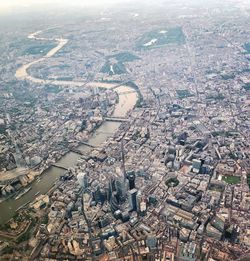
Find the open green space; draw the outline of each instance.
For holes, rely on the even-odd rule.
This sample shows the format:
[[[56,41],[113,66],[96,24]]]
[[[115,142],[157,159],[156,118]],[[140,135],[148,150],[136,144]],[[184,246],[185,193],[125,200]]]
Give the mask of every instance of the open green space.
[[[122,63],[127,62],[131,62],[135,60],[138,60],[139,58],[139,57],[129,52],[122,52],[112,55],[107,56],[108,59],[113,58],[115,58],[118,62]]]
[[[52,41],[45,42],[43,41],[27,39],[23,39],[15,38],[12,43],[9,45],[10,49],[13,49],[17,51],[19,56],[24,55],[35,55],[40,54],[44,55],[50,51],[52,49],[57,46],[57,43]]]
[[[247,83],[243,85],[243,88],[247,91],[249,91],[250,89],[250,83]]]
[[[182,90],[176,90],[176,92],[179,98],[181,99],[191,97],[194,95],[192,94],[191,94],[189,90],[185,89],[180,89]]]
[[[101,70],[102,73],[106,73],[110,75],[113,75],[126,73],[126,69],[123,63],[119,62],[113,64],[109,61],[107,61],[103,66],[101,69]]]
[[[223,94],[219,93],[217,94],[210,94],[206,96],[206,99],[213,100],[219,100],[217,101],[221,100],[224,100],[225,98],[225,96]]]
[[[59,93],[61,91],[59,87],[55,85],[51,85],[47,84],[46,86],[45,84],[45,88],[46,92],[51,93]]]
[[[208,189],[212,191],[223,192],[225,188],[226,187],[222,184],[210,183],[208,187]]]
[[[165,185],[169,187],[174,187],[178,186],[179,182],[179,180],[175,177],[171,177],[173,178],[169,178],[169,179],[165,181]]]
[[[116,54],[107,56],[105,64],[103,65],[100,71],[100,72],[105,73],[111,75],[116,75],[123,74],[127,72],[124,63],[127,62],[131,62],[140,58],[138,57],[133,54],[129,52],[121,52]],[[111,60],[111,59],[115,60],[114,62],[112,61]]]
[[[6,127],[5,126],[1,126],[0,124],[0,134],[6,134]]]
[[[27,230],[15,240],[17,241],[15,242],[19,243],[29,240],[32,234],[32,232],[35,227],[37,223],[37,220],[33,219],[35,218],[30,218],[31,220],[31,222]]]
[[[223,175],[222,180],[229,184],[233,185],[235,184],[239,184],[241,180],[241,178],[237,176],[224,176]]]
[[[148,32],[143,35],[142,36],[140,40],[136,43],[136,47],[140,49],[145,49],[156,48],[170,44],[178,44],[180,45],[185,43],[185,36],[181,27],[172,27],[174,28],[165,29],[153,30],[155,31]]]
[[[24,50],[23,55],[30,55],[45,54],[49,52],[49,51],[55,47],[56,47],[56,44],[52,43],[42,43],[40,44],[35,44],[30,46]]]
[[[37,97],[33,94],[35,93],[23,92],[15,91],[17,92],[13,92],[13,95],[15,99],[18,103],[22,103],[22,105],[25,105],[27,107],[31,107],[35,106],[37,101]],[[16,112],[18,113],[21,111],[17,108],[13,109],[18,111]]]
[[[250,43],[247,43],[243,46],[247,53],[248,54],[250,54]]]
[[[62,77],[57,77],[56,79],[59,81],[72,81],[73,79],[73,77],[69,76],[66,76]]]
[[[52,68],[58,68],[62,70],[65,69],[69,68],[70,66],[66,64],[59,64],[61,65],[56,65],[49,67]]]
[[[223,80],[228,80],[236,78],[235,77],[235,75],[233,74],[221,74],[221,76]]]
[[[248,173],[247,176],[247,183],[250,189],[250,173]]]

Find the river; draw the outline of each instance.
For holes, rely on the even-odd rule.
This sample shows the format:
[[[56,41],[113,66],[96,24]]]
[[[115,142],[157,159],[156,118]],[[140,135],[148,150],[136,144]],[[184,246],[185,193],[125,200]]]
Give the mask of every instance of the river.
[[[117,87],[115,83],[92,82],[87,83],[83,82],[65,81],[57,81],[35,78],[29,75],[27,71],[29,67],[50,57],[51,57],[63,47],[69,41],[66,39],[53,39],[58,42],[58,45],[47,53],[44,57],[30,63],[22,66],[17,70],[15,75],[17,79],[22,80],[26,79],[36,83],[49,83],[61,86],[70,86],[79,87],[83,86],[87,88],[98,87],[109,89],[113,88],[119,96],[119,101],[116,105],[113,114],[114,117],[122,117],[126,116],[127,112],[134,108],[138,98],[137,92],[131,87],[124,85]],[[0,204],[1,213],[0,218],[0,224],[6,223],[15,213],[18,208],[24,204],[35,199],[35,195],[38,191],[42,194],[46,194],[53,185],[58,177],[64,173],[64,170],[54,167],[50,167],[42,173],[41,178],[39,182],[35,181],[31,184],[32,189],[19,199],[8,199]],[[95,146],[101,147],[103,143],[117,131],[121,123],[117,122],[109,122],[107,121],[102,124],[93,134],[89,140],[88,143]],[[72,167],[75,165],[80,157],[77,153],[69,152],[60,159],[57,163],[57,165],[67,168]],[[91,149],[89,146],[81,145],[77,148],[86,153],[88,153]],[[44,38],[38,38],[36,35],[42,32],[40,31],[27,36],[31,39],[48,40]]]

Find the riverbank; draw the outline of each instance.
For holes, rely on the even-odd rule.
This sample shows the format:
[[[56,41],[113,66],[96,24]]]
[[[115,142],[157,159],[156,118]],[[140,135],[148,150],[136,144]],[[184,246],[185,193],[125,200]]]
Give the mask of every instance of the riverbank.
[[[51,57],[63,47],[67,42],[63,41],[66,39],[54,39],[57,41],[62,41],[65,43],[57,46],[58,47],[54,53],[50,51],[48,54],[41,58],[28,64],[22,66],[17,70],[16,75],[17,79],[22,80],[28,80],[38,84],[50,83],[55,85],[91,88],[98,88],[111,89],[116,92],[119,98],[112,114],[113,117],[125,117],[129,111],[131,111],[135,106],[139,96],[137,91],[132,87],[125,84],[97,82],[91,82],[87,83],[83,82],[65,81],[60,81],[44,80],[30,76],[27,71],[30,66],[41,61]],[[38,191],[42,194],[47,194],[56,181],[66,170],[54,167],[50,167],[42,172],[40,176],[41,178],[39,182],[33,182],[31,185],[32,189],[19,199],[15,200],[12,198],[0,203],[0,207],[3,214],[0,217],[0,224],[6,223],[15,213],[18,208],[30,201],[34,200]],[[89,144],[93,146],[102,147],[102,145],[107,139],[115,134],[121,123],[115,122],[109,122],[105,121],[101,126],[94,131],[88,141]],[[69,168],[75,166],[80,158],[80,155],[73,152],[68,152],[60,159],[55,163],[64,168]],[[85,145],[79,145],[77,148],[85,153],[88,153],[93,149]],[[47,40],[44,38],[37,38],[37,34],[42,32],[38,32],[29,36],[33,39]]]

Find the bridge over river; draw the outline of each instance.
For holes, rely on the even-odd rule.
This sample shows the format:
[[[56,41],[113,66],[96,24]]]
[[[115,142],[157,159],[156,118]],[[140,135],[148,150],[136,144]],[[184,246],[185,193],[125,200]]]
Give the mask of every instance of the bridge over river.
[[[128,122],[129,120],[129,119],[122,117],[105,117],[105,121],[121,122]]]
[[[135,89],[123,83],[122,84],[101,82],[94,82],[64,81],[36,78],[29,74],[28,69],[33,65],[43,61],[49,58],[52,60],[52,56],[55,54],[68,43],[68,39],[58,39],[60,38],[48,39],[37,36],[41,33],[41,30],[28,36],[29,39],[44,41],[53,40],[58,43],[58,45],[41,58],[32,62],[23,65],[17,70],[15,75],[18,80],[23,81],[29,81],[40,84],[52,84],[67,88],[71,87],[88,88],[96,88],[100,87],[106,89],[111,89],[116,92],[119,97],[118,102],[111,117],[106,118],[102,125],[98,128],[89,140],[87,144],[81,145],[75,149],[88,154],[92,150],[92,146],[97,147],[101,147],[103,143],[117,131],[121,122],[127,122],[126,116],[129,111],[133,109],[136,104],[138,97],[137,93]],[[23,196],[17,200],[13,199],[9,199],[1,203],[0,204],[1,211],[0,220],[0,224],[7,222],[15,213],[18,208],[26,203],[35,199],[37,193],[46,194],[54,184],[59,177],[66,171],[64,170],[72,167],[78,162],[80,157],[85,157],[71,151],[62,157],[59,161],[54,164],[56,167],[51,166],[46,170],[43,173],[40,178],[31,185],[32,189]]]

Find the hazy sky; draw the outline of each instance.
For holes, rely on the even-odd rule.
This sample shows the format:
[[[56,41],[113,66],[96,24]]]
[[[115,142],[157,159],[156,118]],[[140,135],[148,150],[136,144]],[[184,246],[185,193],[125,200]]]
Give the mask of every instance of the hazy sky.
[[[8,13],[12,11],[12,10],[16,10],[20,8],[26,8],[35,7],[39,5],[51,5],[49,4],[64,6],[71,6],[78,5],[82,7],[87,6],[91,7],[96,6],[110,4],[115,4],[121,2],[128,1],[126,0],[0,0],[0,13]]]
[[[20,9],[28,9],[37,7],[42,5],[48,7],[53,6],[57,6],[61,7],[66,6],[91,7],[100,6],[106,6],[111,4],[124,3],[130,2],[132,5],[136,2],[140,2],[145,4],[152,3],[153,5],[159,2],[169,2],[182,1],[186,3],[192,3],[196,2],[201,4],[209,2],[224,2],[222,1],[228,2],[229,0],[0,0],[0,14],[9,13],[13,11],[17,11]],[[246,7],[244,6],[250,7],[250,0],[231,0],[229,1],[237,3],[241,6]]]

